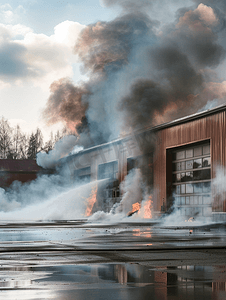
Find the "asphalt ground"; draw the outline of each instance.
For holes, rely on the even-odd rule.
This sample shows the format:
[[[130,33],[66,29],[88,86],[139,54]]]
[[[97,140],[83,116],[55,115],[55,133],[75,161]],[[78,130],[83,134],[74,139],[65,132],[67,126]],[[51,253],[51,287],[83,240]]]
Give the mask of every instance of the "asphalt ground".
[[[186,224],[182,226],[164,226],[157,222],[127,222],[111,224],[91,223],[84,219],[80,220],[48,222],[7,222],[0,224],[0,299],[84,299],[222,299],[226,299],[226,237],[225,224],[212,224],[202,225]],[[111,293],[106,292],[110,289]]]

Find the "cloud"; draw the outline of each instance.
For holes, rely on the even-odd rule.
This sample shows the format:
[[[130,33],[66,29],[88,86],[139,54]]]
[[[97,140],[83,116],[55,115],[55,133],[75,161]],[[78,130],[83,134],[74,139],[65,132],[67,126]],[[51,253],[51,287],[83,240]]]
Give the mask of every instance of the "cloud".
[[[57,25],[54,29],[54,34],[51,38],[56,41],[69,47],[73,48],[80,33],[82,29],[83,29],[87,26],[83,25],[79,24],[81,23],[69,21],[67,20]]]
[[[17,6],[15,9],[9,4],[7,3],[3,5],[0,5],[0,18],[2,23],[8,24],[12,24],[14,23],[19,19],[19,15],[22,15],[26,13],[26,11],[22,5]]]
[[[30,76],[34,77],[36,75],[34,71],[30,68],[29,63],[25,60],[27,50],[24,46],[14,43],[9,42],[5,42],[0,45],[0,66],[1,64],[0,72],[0,76],[3,80],[7,77],[11,79],[12,78],[16,78],[20,77],[21,78]]]
[[[72,49],[80,32],[85,26],[76,22],[66,21],[57,25],[54,30],[54,34],[50,36],[35,33],[32,29],[20,24],[14,25],[8,25],[0,24],[0,62],[1,66],[0,73],[0,78],[1,82],[6,84],[24,81],[31,81],[36,85],[48,87],[52,81],[63,76],[73,76],[72,64],[77,61],[72,54]]]
[[[155,0],[138,0],[140,1],[134,0],[103,0],[101,1],[102,5],[109,6],[119,5],[120,6],[125,10],[127,11],[130,10],[135,10],[140,9],[138,10],[144,9],[147,7],[151,6],[153,2],[157,1]]]
[[[5,4],[0,6],[0,13],[1,21],[7,23],[11,23],[13,20],[14,14],[12,10],[12,8],[10,4]]]

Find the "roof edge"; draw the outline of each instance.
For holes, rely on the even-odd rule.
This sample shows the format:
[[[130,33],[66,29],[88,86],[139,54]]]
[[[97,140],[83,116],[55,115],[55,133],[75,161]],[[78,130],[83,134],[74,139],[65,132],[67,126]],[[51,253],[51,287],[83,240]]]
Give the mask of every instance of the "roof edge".
[[[226,104],[224,104],[214,108],[199,112],[195,113],[191,115],[180,118],[169,122],[163,123],[159,125],[154,126],[140,130],[138,130],[133,134],[140,134],[149,131],[157,131],[177,125],[182,124],[204,117],[220,112],[226,110]],[[103,147],[107,147],[108,145],[120,143],[124,140],[125,140],[131,136],[131,134],[129,134],[125,136],[111,141],[106,143],[97,145],[89,148],[84,149],[77,153],[64,158],[64,159],[68,159],[76,156],[82,153],[91,151],[98,148]]]

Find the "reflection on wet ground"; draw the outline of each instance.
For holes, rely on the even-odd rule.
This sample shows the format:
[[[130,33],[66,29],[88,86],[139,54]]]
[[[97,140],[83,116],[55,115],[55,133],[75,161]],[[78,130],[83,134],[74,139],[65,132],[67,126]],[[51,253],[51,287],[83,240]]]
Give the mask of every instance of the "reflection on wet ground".
[[[211,226],[203,228],[192,226],[173,228],[161,228],[158,224],[146,223],[130,223],[108,225],[98,224],[90,224],[85,221],[64,221],[66,222],[0,224],[0,299],[24,299],[54,299],[58,300],[81,299],[101,299],[105,300],[122,299],[158,299],[162,300],[179,299],[226,299],[226,238],[224,226]]]
[[[58,300],[77,299],[102,299],[106,300],[119,299],[125,300],[142,299],[225,299],[226,293],[226,266],[203,266],[151,267],[153,268],[127,263],[125,264],[110,264],[43,266],[34,266],[18,268],[14,267],[1,267],[0,294],[1,299],[54,299]]]

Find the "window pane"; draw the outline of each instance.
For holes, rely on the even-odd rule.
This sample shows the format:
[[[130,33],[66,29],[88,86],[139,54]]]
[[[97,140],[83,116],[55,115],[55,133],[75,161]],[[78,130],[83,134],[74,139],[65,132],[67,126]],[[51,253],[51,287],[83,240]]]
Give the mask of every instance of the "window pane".
[[[204,169],[206,170],[202,170],[202,172],[201,176],[203,180],[210,179],[211,179],[211,170],[209,169]]]
[[[189,205],[190,204],[190,200],[189,197],[186,197],[186,205]]]
[[[181,205],[185,205],[185,197],[181,197]]]
[[[190,161],[186,161],[186,170],[191,169],[193,169],[193,160],[188,160]]]
[[[98,179],[99,179],[116,178],[118,170],[118,162],[116,161],[112,162],[99,165],[98,168]]]
[[[194,183],[194,193],[202,193],[202,183]]]
[[[211,158],[210,157],[206,157],[202,159],[202,166],[205,167],[210,167],[211,163]]]
[[[206,193],[210,193],[211,191],[211,183],[209,182],[204,182],[203,185],[203,192]]]
[[[185,182],[186,180],[186,173],[181,173],[181,182]]]
[[[180,205],[180,197],[176,197],[175,201],[176,205]]]
[[[204,197],[203,195],[203,204],[206,205],[210,205],[211,203],[211,197],[209,195],[205,195]]]
[[[180,185],[177,185],[176,188],[176,194],[180,194]]]
[[[202,205],[202,196],[197,197],[199,198],[199,205]]]
[[[182,184],[181,187],[181,194],[185,194],[185,184]]]
[[[211,153],[210,152],[210,145],[204,145],[203,148],[203,155]]]
[[[198,203],[198,196],[195,196],[193,197],[194,201],[194,205],[197,205]]]
[[[202,155],[202,147],[201,146],[199,147],[195,147],[194,150],[194,156],[198,156]]]
[[[180,171],[180,163],[176,163],[175,166],[176,166],[175,170],[178,171]]]
[[[185,151],[179,151],[181,152],[177,152],[176,155],[176,160],[183,159],[185,158]]]
[[[194,170],[196,168],[201,168],[202,166],[202,159],[201,158],[199,159],[195,159],[193,165]]]
[[[193,179],[193,172],[186,172],[185,181],[192,181]]]
[[[181,173],[177,173],[179,174],[176,174],[176,182],[180,182],[181,180]]]
[[[176,171],[180,171],[185,170],[185,162],[180,162],[176,163]]]
[[[186,158],[194,157],[193,156],[193,149],[190,149],[186,150]]]
[[[193,185],[191,184],[186,184],[186,192],[187,194],[190,193],[188,194],[193,193]]]
[[[197,171],[194,171],[193,174],[194,181],[199,180],[201,180],[201,170]]]
[[[198,180],[202,180],[211,179],[211,171],[210,169],[206,169],[204,170],[194,171],[193,174],[194,181]]]

